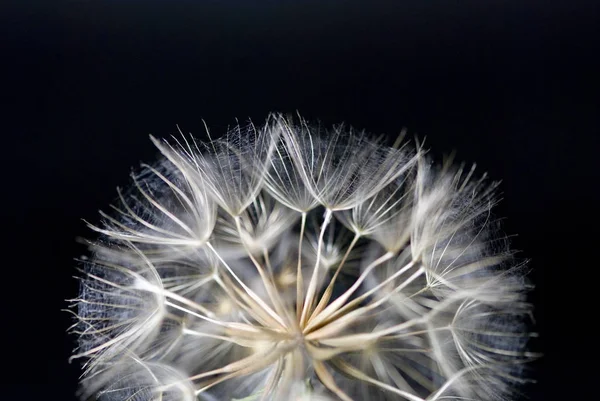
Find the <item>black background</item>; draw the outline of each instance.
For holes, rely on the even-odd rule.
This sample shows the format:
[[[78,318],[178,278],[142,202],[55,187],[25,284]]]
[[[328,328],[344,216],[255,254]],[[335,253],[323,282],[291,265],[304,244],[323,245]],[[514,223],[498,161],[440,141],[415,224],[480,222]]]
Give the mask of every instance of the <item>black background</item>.
[[[74,0],[36,2],[24,1],[0,7],[0,32],[2,75],[2,233],[2,367],[0,397],[5,400],[73,401],[78,372],[78,365],[66,363],[74,340],[63,333],[72,320],[60,310],[77,291],[73,258],[86,251],[75,239],[90,234],[80,218],[97,221],[97,210],[114,200],[116,185],[127,185],[129,169],[158,156],[147,135],[163,136],[176,132],[176,124],[202,138],[203,118],[217,136],[237,119],[262,122],[269,111],[298,112],[311,121],[318,119],[327,125],[343,121],[372,132],[395,134],[406,126],[411,134],[425,135],[434,155],[457,151],[457,159],[477,163],[479,169],[502,181],[503,200],[496,213],[507,217],[503,226],[523,256],[531,259],[531,279],[538,288],[532,293],[541,340],[536,344],[546,355],[535,367],[538,384],[529,391],[532,400],[578,400],[595,390],[593,354],[597,346],[597,303],[593,276],[597,267],[598,164],[598,70],[599,10],[598,1],[442,1],[432,0],[292,1]]]

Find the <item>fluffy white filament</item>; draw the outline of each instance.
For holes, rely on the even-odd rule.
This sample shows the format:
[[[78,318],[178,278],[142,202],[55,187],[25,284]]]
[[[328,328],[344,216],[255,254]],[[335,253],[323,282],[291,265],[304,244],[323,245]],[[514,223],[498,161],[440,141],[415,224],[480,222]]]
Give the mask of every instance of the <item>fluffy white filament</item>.
[[[280,115],[270,115],[264,126],[237,126],[224,137],[204,144],[183,136],[166,142],[151,138],[165,158],[154,166],[144,165],[129,191],[118,191],[118,201],[99,226],[90,225],[101,237],[91,245],[92,256],[82,261],[81,292],[72,304],[76,321],[71,330],[80,337],[74,358],[83,358],[82,394],[107,401],[280,400],[509,400],[524,379],[524,364],[535,356],[527,351],[529,306],[525,303],[521,264],[516,264],[491,212],[497,186],[475,178],[474,170],[432,165],[421,146],[413,149],[400,138],[392,147],[341,125],[329,131]]]

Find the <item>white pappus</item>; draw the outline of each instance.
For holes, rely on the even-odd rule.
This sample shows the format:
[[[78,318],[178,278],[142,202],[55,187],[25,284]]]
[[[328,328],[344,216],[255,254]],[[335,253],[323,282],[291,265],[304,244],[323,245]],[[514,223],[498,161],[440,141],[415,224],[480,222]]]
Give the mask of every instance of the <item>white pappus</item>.
[[[497,184],[476,177],[475,169],[433,164],[422,145],[413,146],[401,135],[393,145],[342,125],[325,130],[298,117],[271,114],[263,126],[237,126],[221,138],[203,144],[184,134],[169,140],[151,139],[164,157],[156,164],[144,165],[132,178],[131,190],[118,191],[118,199],[97,225],[89,224],[99,237],[90,243],[90,256],[81,261],[80,293],[69,305],[76,321],[70,330],[78,336],[78,346],[72,358],[84,360],[80,394],[103,401],[290,400],[406,400],[411,401],[511,399],[527,377],[522,371],[536,355],[528,351],[530,307],[525,300],[524,262],[517,262],[491,211],[497,200]]]

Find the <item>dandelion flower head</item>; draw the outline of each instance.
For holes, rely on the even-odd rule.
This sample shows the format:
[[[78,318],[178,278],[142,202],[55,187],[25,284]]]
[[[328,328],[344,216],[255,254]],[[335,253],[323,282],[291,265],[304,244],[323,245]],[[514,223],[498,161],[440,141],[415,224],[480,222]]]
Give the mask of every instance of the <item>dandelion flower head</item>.
[[[509,400],[523,381],[523,368],[533,355],[527,352],[529,307],[526,301],[522,265],[516,262],[491,210],[497,201],[497,186],[467,167],[433,163],[421,145],[413,146],[401,136],[393,144],[341,125],[326,130],[298,118],[272,114],[263,126],[236,126],[220,138],[203,143],[183,134],[167,140],[152,139],[163,157],[132,175],[131,189],[118,191],[118,198],[97,224],[89,224],[99,237],[90,243],[90,256],[81,261],[80,295],[71,304],[78,344],[72,358],[83,360],[82,395],[104,401],[321,400]]]

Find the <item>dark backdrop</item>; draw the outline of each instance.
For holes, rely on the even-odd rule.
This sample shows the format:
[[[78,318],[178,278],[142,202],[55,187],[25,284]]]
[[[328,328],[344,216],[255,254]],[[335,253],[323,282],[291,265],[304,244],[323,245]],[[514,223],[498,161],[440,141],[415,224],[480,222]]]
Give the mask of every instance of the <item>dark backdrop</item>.
[[[598,30],[598,1],[507,1],[367,0],[357,1],[261,0],[249,1],[117,0],[22,1],[0,7],[0,32],[2,76],[2,233],[2,367],[0,399],[59,401],[73,400],[79,367],[66,363],[73,344],[64,331],[70,323],[63,300],[77,293],[72,259],[85,251],[74,239],[90,234],[79,218],[97,221],[97,211],[114,199],[116,185],[127,185],[129,169],[158,156],[147,135],[165,136],[176,131],[176,125],[201,137],[204,119],[217,134],[237,119],[262,122],[269,111],[295,112],[328,125],[343,121],[372,132],[397,134],[404,126],[413,134],[426,136],[434,155],[457,151],[457,160],[475,162],[494,179],[502,179],[503,202],[497,212],[507,217],[504,227],[523,257],[530,258],[540,341],[538,345],[546,355],[536,366],[537,385],[529,393],[533,400],[578,400],[594,388],[592,353],[597,346],[597,300],[592,276],[597,268],[598,160]]]

